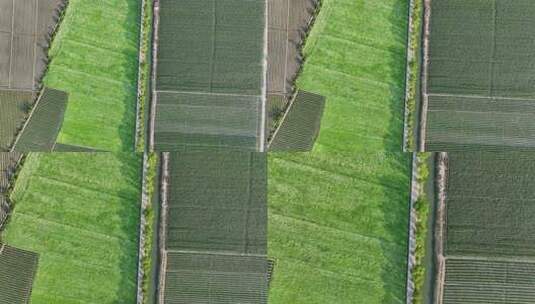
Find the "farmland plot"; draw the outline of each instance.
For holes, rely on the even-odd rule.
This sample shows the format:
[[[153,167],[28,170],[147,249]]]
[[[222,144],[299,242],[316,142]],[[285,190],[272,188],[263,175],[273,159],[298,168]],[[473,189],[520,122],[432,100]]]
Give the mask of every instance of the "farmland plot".
[[[289,107],[287,112],[282,119],[279,127],[275,132],[269,146],[269,151],[284,151],[288,152],[297,151],[302,152],[311,151],[313,147],[320,130],[320,126],[325,104],[325,98],[319,95],[299,90],[296,94],[295,98]]]
[[[535,256],[535,224],[532,220],[532,215],[535,215],[535,180],[532,175],[535,170],[535,154],[527,152],[508,152],[502,153],[486,152],[470,152],[462,153],[449,153],[448,187],[446,204],[447,210],[447,233],[446,254],[451,255],[518,256]]]
[[[31,303],[72,303],[72,299],[76,299],[77,303],[134,303],[136,298],[137,265],[141,158],[137,155],[118,155],[107,153],[44,153],[28,155],[16,183],[11,199],[15,207],[12,215],[3,233],[3,241],[12,246],[38,253],[40,257],[38,269],[31,297]]]
[[[63,122],[63,118],[67,103],[68,95],[64,92],[48,88],[44,88],[35,105],[32,113],[16,141],[14,145],[14,151],[23,152],[30,152],[34,151],[43,152],[51,152],[55,145],[57,136]]]
[[[32,286],[38,263],[38,254],[29,251],[23,250],[0,243],[0,304],[24,304],[29,303],[30,295],[32,290]]]
[[[446,203],[445,264],[445,281],[438,280],[438,290],[443,290],[438,296],[444,304],[455,303],[531,303],[535,286],[532,276],[535,265],[535,225],[532,220],[535,213],[535,183],[533,178],[535,154],[530,152],[453,152],[448,154],[448,165]]]
[[[301,76],[297,79],[297,86],[301,89],[325,96],[328,101],[322,123],[322,127],[315,150],[328,149],[332,151],[356,152],[401,151],[403,122],[404,90],[408,1],[386,0],[377,1],[359,0],[324,0],[321,10],[305,46],[304,53],[306,59]]]
[[[46,68],[48,43],[50,36],[54,30],[59,15],[64,5],[65,0],[0,0],[0,88],[35,90],[39,88],[39,82]]]
[[[315,11],[317,2],[313,0],[274,0],[268,2],[268,52],[267,93],[270,95],[288,95],[293,93],[293,83],[303,60],[300,53],[305,34],[308,30],[307,27],[312,18],[312,13]]]
[[[88,147],[109,151],[132,151],[134,144],[138,60],[140,0],[102,0],[96,1],[70,0],[61,25],[50,49],[51,63],[44,79],[45,85],[68,93],[70,102],[65,114],[65,120],[57,141],[62,144]]]
[[[160,284],[163,288],[164,303],[204,303],[214,299],[227,303],[267,303],[267,239],[267,201],[266,194],[267,186],[266,155],[258,153],[233,152],[205,153],[171,153],[169,163],[169,172],[164,224],[164,269]]]
[[[153,145],[156,150],[182,150],[184,146],[231,147],[253,150],[262,150],[264,143],[264,104],[263,100],[264,64],[265,0],[197,1],[175,1],[165,0],[159,2],[159,25],[157,29],[158,44],[157,51],[155,95],[156,108]],[[169,94],[182,94],[170,99]]]
[[[483,1],[477,0],[446,0],[432,2],[431,6],[428,87],[429,104],[425,138],[426,150],[434,151],[441,150],[497,149],[501,147],[516,149],[535,147],[535,128],[533,124],[535,95],[535,59],[530,51],[535,47],[535,33],[525,30],[535,26],[532,16],[535,12],[534,2],[527,0],[512,1],[502,0]]]
[[[318,17],[305,46],[306,61],[296,85],[301,89],[327,97],[321,131],[312,153],[270,155],[269,164],[269,257],[276,261],[270,288],[270,304],[348,303],[405,303],[406,283],[407,230],[409,209],[410,160],[408,154],[383,152],[401,150],[402,139],[407,20],[407,1],[324,0]]]
[[[287,303],[405,303],[408,208],[410,158],[408,154],[370,153],[355,154],[325,151],[302,154],[273,153],[269,161],[269,257],[276,260],[275,273],[270,286],[270,303],[280,304]]]

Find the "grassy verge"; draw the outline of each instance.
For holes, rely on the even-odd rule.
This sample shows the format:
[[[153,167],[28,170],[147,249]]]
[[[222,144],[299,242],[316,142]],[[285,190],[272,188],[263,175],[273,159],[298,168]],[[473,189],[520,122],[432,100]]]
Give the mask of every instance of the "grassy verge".
[[[147,132],[146,127],[147,117],[150,95],[151,54],[152,40],[153,4],[153,0],[145,0],[143,3],[143,13],[141,27],[141,35],[140,54],[139,67],[138,90],[138,107],[137,116],[138,123],[136,147],[136,151],[141,152],[145,151],[146,137]]]
[[[137,253],[137,235],[139,219],[139,186],[140,158],[133,155],[117,155],[106,153],[53,153],[49,154],[30,154],[27,158],[10,197],[15,207],[10,220],[3,234],[3,238],[8,244],[24,249],[36,252],[40,255],[39,266],[32,292],[32,303],[73,303],[73,299],[78,303],[134,303],[136,295]]]
[[[409,30],[408,51],[409,53],[407,65],[407,84],[406,109],[406,123],[405,127],[407,128],[406,147],[406,151],[416,151],[416,140],[415,129],[417,125],[417,100],[419,97],[419,86],[418,86],[420,75],[420,57],[419,52],[421,44],[421,32],[423,8],[423,0],[413,0],[413,5],[411,8],[410,12],[412,20],[412,24]]]
[[[149,296],[148,298],[151,282],[151,271],[153,267],[155,267],[152,253],[155,242],[154,238],[155,220],[155,213],[153,205],[154,204],[153,200],[155,191],[156,176],[157,172],[158,158],[156,153],[150,153],[148,156],[148,168],[145,182],[146,186],[147,204],[143,211],[145,220],[146,220],[144,233],[145,245],[143,249],[142,268],[143,268],[142,289],[144,297],[142,303],[149,303]]]
[[[416,229],[415,236],[416,240],[415,257],[415,263],[413,269],[413,280],[414,284],[413,303],[418,304],[424,303],[424,289],[426,270],[426,264],[425,260],[427,247],[428,223],[428,219],[430,207],[430,201],[426,194],[426,186],[428,181],[429,173],[428,160],[431,155],[430,153],[417,153],[417,178],[416,180],[419,185],[419,189],[418,198],[414,204],[414,208],[416,212]]]
[[[85,146],[104,150],[121,151],[131,151],[134,144],[137,69],[138,65],[139,29],[139,2],[134,0],[105,0],[94,2],[79,0],[70,0],[62,22],[49,51],[51,61],[43,84],[69,93],[69,101],[64,123],[58,139],[58,143]]]

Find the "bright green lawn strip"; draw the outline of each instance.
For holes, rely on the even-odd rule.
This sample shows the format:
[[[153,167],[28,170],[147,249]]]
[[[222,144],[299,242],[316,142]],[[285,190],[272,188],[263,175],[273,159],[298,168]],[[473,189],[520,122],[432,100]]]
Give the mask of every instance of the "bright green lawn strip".
[[[57,154],[31,154],[26,161],[11,197],[15,205],[15,210],[4,234],[4,240],[11,245],[40,253],[40,263],[32,294],[32,303],[131,303],[135,301],[136,294],[137,242],[139,211],[139,188],[140,158],[132,155],[118,155],[106,153],[90,154],[85,153],[75,154],[55,153]]]
[[[58,139],[59,143],[87,146],[106,150],[121,151],[133,149],[135,121],[138,39],[139,41],[139,2],[132,0],[104,0],[96,2],[77,0],[70,0],[64,19],[50,51],[52,60],[44,81],[45,85],[69,92],[69,103],[63,126]]]
[[[310,154],[278,154],[270,157],[270,196],[269,255],[278,259],[270,294],[270,303],[359,303],[365,299],[365,303],[403,303],[405,289],[406,257],[407,243],[409,170],[410,160],[408,155],[400,154],[362,153],[364,154],[317,152]]]

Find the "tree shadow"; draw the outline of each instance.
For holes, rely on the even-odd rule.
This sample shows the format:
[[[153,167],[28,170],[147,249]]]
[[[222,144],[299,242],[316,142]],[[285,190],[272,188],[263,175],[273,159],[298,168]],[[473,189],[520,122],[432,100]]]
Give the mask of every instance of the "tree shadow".
[[[141,199],[142,169],[142,154],[138,153],[124,153],[115,155],[120,159],[120,166],[121,178],[131,187],[117,190],[116,195],[123,198],[127,198],[132,197],[131,188],[137,188],[136,199],[131,201],[124,201],[124,204],[117,210],[117,216],[122,219],[120,228],[123,235],[127,235],[130,237],[120,240],[119,242],[122,249],[120,261],[118,266],[121,273],[121,280],[117,287],[115,303],[131,303],[135,302],[137,291],[137,282],[139,251]],[[135,204],[134,208],[129,204]],[[136,237],[133,237],[133,233],[136,233]]]
[[[402,54],[399,53],[400,49],[393,46],[388,48],[388,65],[392,67],[400,67],[390,69],[391,73],[385,78],[398,80],[399,87],[394,83],[389,85],[390,94],[392,97],[388,102],[389,109],[395,119],[391,119],[388,123],[388,135],[382,139],[387,151],[398,152],[403,151],[404,112],[405,106],[406,69],[406,62],[407,48],[409,4],[407,0],[394,1],[388,17],[388,22],[390,23],[392,32],[398,32],[403,29],[405,43]]]
[[[127,60],[124,61],[122,67],[126,72],[128,79],[133,80],[132,83],[125,84],[124,90],[133,94],[128,94],[128,97],[121,101],[124,105],[126,110],[124,112],[118,129],[121,145],[118,151],[131,152],[135,151],[134,142],[135,142],[134,138],[137,136],[135,128],[135,122],[137,118],[136,111],[137,105],[138,65],[139,63],[136,56],[136,64],[134,66],[131,61]],[[129,0],[127,3],[127,17],[123,28],[130,28],[129,23],[135,20],[136,24],[137,24],[135,32],[124,31],[124,37],[130,39],[134,38],[138,43],[137,49],[139,53],[139,38],[141,22],[141,1],[135,1]],[[123,50],[122,53],[129,59],[132,55],[132,51]]]
[[[384,174],[379,177],[380,183],[384,185],[384,196],[387,198],[378,203],[381,211],[382,211],[383,217],[384,228],[390,242],[381,242],[381,247],[384,255],[389,262],[383,266],[380,280],[383,282],[384,290],[389,291],[382,297],[382,303],[396,303],[405,302],[406,292],[407,255],[408,253],[408,234],[410,210],[411,153],[396,152],[383,154],[389,159],[384,164],[385,172],[400,172],[397,174]]]

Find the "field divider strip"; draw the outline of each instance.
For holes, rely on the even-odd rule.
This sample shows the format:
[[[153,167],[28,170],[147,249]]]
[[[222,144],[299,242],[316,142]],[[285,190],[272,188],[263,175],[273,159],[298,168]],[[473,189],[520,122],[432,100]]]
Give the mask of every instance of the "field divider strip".
[[[164,297],[166,281],[167,261],[166,238],[168,203],[168,192],[169,170],[169,152],[165,152],[160,155],[162,155],[160,183],[160,200],[161,206],[159,232],[159,240],[160,260],[161,258],[160,264],[158,288],[158,304],[165,304],[165,297]]]
[[[424,10],[423,23],[424,25],[422,42],[423,48],[423,58],[421,64],[422,64],[421,77],[420,81],[421,85],[421,96],[422,102],[420,112],[419,140],[419,148],[418,150],[422,152],[425,151],[426,136],[427,122],[427,115],[429,99],[428,91],[429,47],[430,28],[431,8],[431,0],[424,0]]]
[[[193,254],[197,254],[212,255],[217,256],[215,255],[224,256],[249,257],[253,257],[264,258],[267,256],[264,254],[240,253],[238,252],[219,251],[209,250],[211,251],[196,250],[174,249],[166,249],[167,253],[176,253]]]
[[[8,79],[8,87],[12,88],[11,87],[12,74],[13,58],[13,51],[14,33],[15,13],[15,0],[13,0],[12,3],[12,10],[13,10],[11,19],[12,18],[11,34],[10,53],[9,64],[10,64],[9,68]]]
[[[147,219],[145,215],[145,211],[148,206],[147,189],[147,184],[148,157],[146,152],[143,153],[142,168],[141,185],[140,208],[139,217],[140,215],[139,228],[139,232],[138,236],[139,240],[138,249],[137,289],[137,297],[136,304],[142,304],[146,296],[143,290],[143,283],[144,271],[142,263],[144,256],[144,250],[146,245],[146,241],[144,237],[146,224]]]
[[[23,212],[17,211],[16,215],[17,214],[22,216],[33,220],[38,222],[42,222],[50,224],[54,226],[58,226],[77,231],[87,233],[88,235],[99,236],[99,238],[104,239],[112,239],[124,241],[129,242],[133,242],[127,238],[123,238],[94,231],[65,224],[50,220],[39,217],[29,214]]]
[[[426,94],[430,97],[456,97],[465,98],[484,99],[505,100],[527,101],[534,101],[535,103],[535,98],[510,97],[490,96],[474,95],[452,94],[438,93],[428,93],[430,94]]]
[[[145,85],[142,83],[143,79],[143,70],[142,63],[145,59],[146,64],[147,54],[142,53],[145,51],[143,47],[145,42],[144,38],[146,31],[150,31],[145,26],[145,14],[146,12],[145,7],[148,0],[141,0],[140,4],[141,8],[140,13],[140,28],[139,32],[138,55],[138,68],[136,106],[135,110],[136,112],[135,130],[134,143],[134,151],[136,151],[139,143],[141,118],[145,119],[144,115],[141,115],[141,111],[142,87]],[[141,132],[141,136],[143,139],[146,135],[146,125]],[[146,141],[144,144],[143,150],[146,150]],[[145,98],[144,102],[145,104],[148,102]],[[146,90],[145,92],[146,96],[148,93]],[[145,109],[145,105],[143,105],[143,109]],[[138,301],[139,304],[139,298]]]
[[[173,90],[157,90],[154,92],[159,93],[168,93],[183,94],[200,95],[204,95],[225,96],[246,97],[253,97],[257,98],[260,97],[259,95],[243,94],[224,93],[206,92],[183,91]]]
[[[269,6],[268,2],[271,0],[266,0],[268,1],[264,1],[264,25],[263,46],[262,69],[262,80],[261,95],[260,97],[261,101],[260,118],[259,122],[260,126],[259,131],[258,129],[259,135],[258,144],[259,148],[259,152],[264,152],[267,150],[266,133],[266,127],[267,121],[266,117],[267,113],[267,101],[268,67],[268,59],[269,23]]]
[[[414,300],[413,296],[415,288],[415,284],[413,280],[413,269],[416,263],[416,231],[417,213],[415,209],[415,204],[419,197],[420,189],[420,185],[418,182],[418,166],[417,153],[412,153],[411,178],[410,186],[409,209],[408,237],[407,246],[407,265],[406,288],[406,304],[412,304]]]
[[[501,257],[495,256],[478,256],[458,255],[445,255],[445,261],[452,260],[470,260],[477,261],[500,262],[507,262],[514,263],[518,262],[525,263],[530,263],[535,264],[535,257],[517,256],[512,256],[508,257],[502,256]]]
[[[152,41],[152,49],[151,72],[150,89],[149,89],[152,93],[150,98],[149,123],[149,131],[148,133],[149,137],[148,150],[153,152],[154,148],[155,126],[155,122],[157,102],[157,85],[156,81],[158,61],[158,53],[159,25],[160,17],[159,13],[160,9],[160,5],[158,0],[153,2],[153,8]]]
[[[37,41],[39,10],[39,0],[35,0],[35,10],[34,22],[35,22],[33,39],[33,49],[32,70],[32,88],[35,88],[36,86],[34,82],[36,81],[35,79],[37,60]]]
[[[442,304],[443,300],[443,296],[445,279],[445,265],[444,248],[446,236],[446,195],[448,171],[448,155],[444,152],[439,152],[436,164],[438,173],[435,181],[438,192],[436,197],[437,201],[435,228],[435,248],[437,269],[436,274],[435,287],[434,289],[435,303]]]

